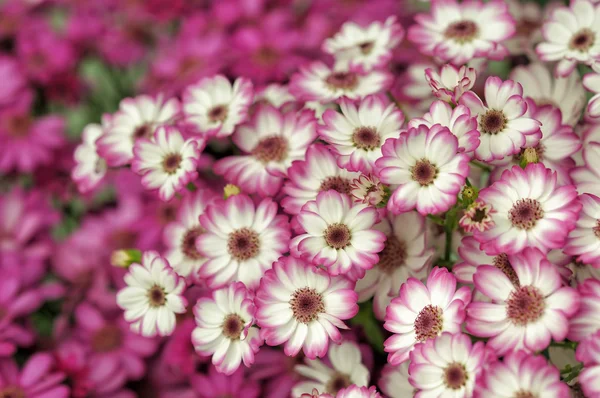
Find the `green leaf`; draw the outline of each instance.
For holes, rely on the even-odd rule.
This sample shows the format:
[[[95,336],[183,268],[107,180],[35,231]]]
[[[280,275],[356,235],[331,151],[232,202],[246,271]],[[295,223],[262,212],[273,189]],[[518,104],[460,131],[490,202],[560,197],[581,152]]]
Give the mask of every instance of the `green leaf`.
[[[361,325],[369,343],[377,352],[384,353],[384,338],[380,322],[375,318],[372,307],[372,301],[368,301],[363,303],[359,304],[359,311],[357,315],[349,321],[353,325]]]

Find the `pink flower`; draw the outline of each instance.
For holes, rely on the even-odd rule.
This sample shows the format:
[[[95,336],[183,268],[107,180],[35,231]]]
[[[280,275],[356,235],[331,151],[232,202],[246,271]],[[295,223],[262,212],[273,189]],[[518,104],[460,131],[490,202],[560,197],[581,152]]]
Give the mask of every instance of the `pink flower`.
[[[513,284],[518,283],[518,278],[512,266],[509,261],[508,257],[505,253],[501,253],[495,256],[488,255],[479,248],[479,242],[472,236],[466,236],[462,239],[458,250],[459,256],[462,261],[453,266],[452,271],[459,282],[473,284],[473,276],[480,265],[491,265],[497,268],[504,273]]]
[[[581,342],[590,339],[590,336],[600,329],[600,319],[598,310],[600,309],[600,281],[592,278],[585,281],[577,287],[581,300],[581,304],[578,310],[570,320],[568,335],[569,340]]]
[[[244,368],[239,369],[231,375],[226,375],[217,371],[215,367],[211,366],[206,373],[193,375],[190,381],[195,394],[190,397],[208,398],[232,396],[233,397],[256,398],[260,398],[260,386],[255,382],[250,381],[245,375]],[[181,393],[177,393],[172,395],[165,395],[165,398],[173,398],[182,397]]]
[[[600,331],[597,331],[588,337],[589,338],[578,346],[576,356],[577,360],[583,362],[584,366],[578,377],[578,381],[582,388],[585,395],[591,397],[597,396],[600,392],[600,385],[599,381],[600,369]]]
[[[475,70],[464,65],[458,68],[451,64],[444,64],[440,69],[439,73],[430,67],[425,70],[425,76],[435,96],[441,100],[448,103],[457,103],[462,95],[473,87],[475,83],[477,75]]]
[[[519,350],[531,352],[542,350],[548,346],[551,340],[560,341],[566,337],[568,329],[568,319],[574,315],[579,306],[579,296],[575,290],[569,287],[564,287],[560,275],[554,265],[550,263],[542,252],[534,248],[527,248],[520,253],[508,256],[508,262],[512,267],[517,278],[511,278],[498,267],[483,265],[478,267],[473,277],[475,286],[479,291],[492,300],[492,302],[472,302],[467,309],[467,330],[476,336],[489,337],[488,346],[496,350],[500,355]]]
[[[312,267],[304,261],[291,257],[282,257],[279,261],[275,262],[272,269],[264,273],[254,302],[257,307],[256,318],[267,344],[273,346],[284,344],[284,353],[289,356],[296,356],[301,349],[308,358],[324,357],[328,351],[329,339],[339,345],[342,337],[338,329],[348,329],[343,320],[352,318],[358,312],[357,295],[353,290],[354,284],[343,277],[332,277],[323,270]]]
[[[54,371],[55,362],[50,354],[46,353],[36,353],[30,357],[20,372],[16,363],[11,359],[4,359],[0,361],[0,395],[12,397],[38,397],[65,398],[69,397],[69,388],[65,385],[60,384],[65,377],[63,373]]]
[[[393,365],[397,365],[408,360],[410,353],[416,344],[436,337],[445,332],[456,333],[460,331],[460,326],[466,317],[465,308],[471,299],[471,293],[468,287],[462,287],[456,290],[456,278],[444,268],[435,267],[429,274],[426,285],[414,278],[410,278],[401,286],[398,297],[393,299],[387,310],[384,328],[394,334],[384,342],[385,351],[389,353],[388,362]]]
[[[589,91],[595,94],[592,98],[590,98],[586,109],[589,116],[593,119],[600,119],[600,73],[588,73],[583,78],[583,86]]]
[[[491,216],[496,211],[493,210],[491,205],[478,200],[470,205],[465,211],[463,215],[459,220],[459,224],[465,232],[472,232],[476,229],[481,232],[483,232],[493,227],[494,223]]]
[[[2,88],[0,88],[0,107],[10,106],[21,101],[22,97],[31,96],[30,90],[27,86],[27,80],[24,72],[15,58],[4,55],[3,54],[0,58],[0,79],[3,83]]]
[[[358,386],[354,384],[346,388],[339,390],[335,398],[381,398],[382,396],[376,391],[376,387],[374,386],[369,387],[365,386]]]
[[[82,143],[74,150],[74,157],[76,164],[71,173],[72,179],[76,182],[79,192],[86,193],[97,187],[105,177],[107,170],[106,161],[97,154],[96,140],[103,134],[102,126],[98,124],[88,124],[84,129],[82,133]]]
[[[594,195],[588,194],[582,194],[579,199],[583,206],[575,227],[569,234],[564,250],[566,254],[578,256],[576,260],[600,269],[600,198]]]
[[[396,214],[405,212],[416,208],[419,213],[423,215],[440,213],[446,211],[456,203],[456,196],[464,184],[469,171],[469,156],[463,153],[458,153],[458,139],[445,127],[437,124],[429,128],[425,125],[421,125],[417,128],[411,128],[396,139],[389,139],[382,148],[382,156],[376,163],[381,181],[387,184],[398,185],[388,203],[387,209]]]
[[[361,174],[358,178],[353,180],[351,186],[351,191],[350,193],[355,203],[367,204],[372,206],[376,206],[383,203],[387,195],[386,188],[379,180],[376,176],[369,174],[367,175]]]

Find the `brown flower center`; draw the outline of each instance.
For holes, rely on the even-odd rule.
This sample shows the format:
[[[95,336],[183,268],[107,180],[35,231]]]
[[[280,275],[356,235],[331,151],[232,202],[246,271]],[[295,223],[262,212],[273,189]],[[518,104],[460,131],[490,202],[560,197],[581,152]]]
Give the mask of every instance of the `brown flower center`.
[[[533,286],[526,286],[518,288],[511,293],[506,303],[507,316],[514,324],[523,326],[536,321],[543,315],[546,305],[544,297],[540,290]]]
[[[246,228],[242,228],[229,234],[228,243],[228,251],[237,261],[244,261],[255,257],[259,252],[260,244],[259,235],[253,230]]]
[[[206,231],[203,228],[199,226],[196,227],[188,230],[184,235],[182,239],[180,244],[181,250],[186,257],[193,260],[198,260],[204,258],[198,251],[196,247],[196,238]]]
[[[19,115],[11,117],[7,117],[5,122],[6,128],[11,137],[20,138],[27,137],[30,131],[30,128],[32,124],[32,121],[29,115]]]
[[[569,43],[569,49],[584,52],[588,51],[595,43],[596,39],[595,33],[591,29],[587,28],[583,28],[573,35]]]
[[[367,55],[370,54],[374,47],[374,42],[370,41],[369,41],[361,43],[358,47],[363,55]]]
[[[171,153],[173,154],[168,154],[163,160],[163,169],[166,173],[170,174],[174,174],[179,168],[181,164],[182,160],[181,154],[177,153]]]
[[[508,218],[514,226],[520,229],[528,230],[534,227],[537,221],[543,218],[544,212],[538,200],[526,198],[528,199],[519,199],[513,206],[509,212]]]
[[[259,65],[267,66],[275,64],[280,58],[279,52],[273,48],[268,46],[262,46],[254,55],[254,59]]]
[[[25,393],[21,387],[15,386],[8,386],[0,390],[0,398],[26,398]]]
[[[158,307],[163,306],[166,302],[166,293],[163,287],[157,285],[153,285],[149,290],[147,294],[149,301],[149,305],[152,307]]]
[[[351,233],[348,227],[344,224],[339,223],[335,223],[328,226],[324,233],[325,240],[327,244],[331,247],[335,249],[342,249],[348,246],[351,240]]]
[[[324,80],[330,87],[334,89],[347,90],[351,90],[355,88],[358,84],[359,79],[357,74],[353,72],[333,72]]]
[[[425,341],[429,339],[437,337],[441,332],[443,327],[442,310],[439,306],[427,305],[419,313],[414,323],[414,328],[416,335],[416,339],[419,341]]]
[[[485,134],[496,134],[502,132],[505,128],[508,121],[506,117],[503,112],[498,110],[490,109],[482,116],[479,123],[481,132]]]
[[[593,227],[593,231],[596,237],[600,239],[600,219],[597,219],[596,221],[596,225],[597,226]]]
[[[318,318],[318,314],[325,312],[325,309],[322,295],[312,288],[305,287],[299,289],[294,292],[289,302],[294,318],[299,322],[307,324]]]
[[[508,259],[508,254],[502,253],[492,258],[493,265],[504,273],[515,287],[519,287],[520,283],[518,277]]]
[[[136,140],[142,138],[150,138],[154,130],[150,124],[142,124],[134,129],[133,135],[133,139]]]
[[[319,188],[319,191],[335,190],[336,191],[343,194],[350,194],[351,190],[352,190],[351,183],[348,179],[338,176],[331,176],[333,177],[328,177],[323,180]]]
[[[352,135],[352,140],[355,146],[360,149],[373,150],[380,147],[381,143],[381,138],[375,127],[368,126],[370,127],[363,126],[355,129]]]
[[[431,184],[436,179],[438,171],[436,166],[432,164],[428,159],[422,159],[418,160],[416,164],[410,168],[413,180],[417,182],[422,186],[427,186]]]
[[[454,362],[447,366],[444,370],[444,382],[447,387],[454,390],[458,390],[464,387],[468,379],[468,375],[466,369],[464,365],[460,363]]]
[[[465,43],[470,42],[478,36],[479,30],[477,25],[475,22],[468,20],[462,20],[453,23],[448,26],[444,32],[444,36],[448,39],[452,39],[457,42],[461,43]]]
[[[377,266],[381,271],[387,274],[392,274],[397,269],[401,267],[405,264],[407,253],[406,248],[406,244],[404,241],[400,241],[392,235],[386,239],[384,249],[379,254],[379,262]]]
[[[256,159],[265,164],[272,161],[280,162],[286,159],[288,151],[288,144],[286,139],[280,136],[271,136],[261,140],[252,151],[251,153]]]
[[[539,398],[538,395],[535,394],[529,391],[519,390],[521,391],[516,392],[514,396],[514,398]]]
[[[119,327],[114,325],[107,325],[97,330],[93,335],[91,341],[91,346],[94,351],[103,353],[112,351],[121,346],[122,342],[122,333]]]
[[[326,385],[325,389],[327,393],[332,394],[336,394],[342,389],[350,386],[352,383],[349,375],[342,373],[336,372],[329,380]]]
[[[228,115],[228,107],[225,105],[215,105],[208,113],[208,117],[209,121],[213,123],[220,122],[224,122],[226,119]]]
[[[223,335],[232,340],[239,340],[244,328],[245,321],[238,315],[233,313],[226,316],[222,325],[222,329]]]

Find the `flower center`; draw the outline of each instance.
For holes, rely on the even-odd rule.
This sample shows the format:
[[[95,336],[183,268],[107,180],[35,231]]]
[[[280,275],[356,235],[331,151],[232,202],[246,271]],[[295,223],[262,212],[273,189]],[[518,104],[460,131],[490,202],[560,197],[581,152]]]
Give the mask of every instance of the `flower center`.
[[[232,340],[239,340],[244,328],[245,321],[238,315],[233,313],[226,316],[223,322],[222,327],[222,331],[224,336]]]
[[[496,134],[504,130],[508,121],[506,117],[503,112],[498,110],[490,109],[481,117],[480,122],[480,129],[482,133],[487,134]]]
[[[18,138],[22,138],[28,136],[32,122],[31,118],[27,115],[19,115],[17,116],[9,117],[6,121],[7,130],[12,137]]]
[[[460,363],[454,362],[447,366],[444,370],[444,382],[447,387],[454,390],[458,390],[464,387],[468,379],[468,375],[466,369],[464,365]]]
[[[352,72],[333,72],[324,80],[332,89],[350,90],[354,89],[358,84],[358,77],[356,73]]]
[[[355,146],[361,149],[369,150],[373,150],[380,147],[381,143],[381,138],[375,127],[369,126],[370,127],[364,126],[355,129],[352,135],[352,140]]]
[[[416,339],[419,341],[425,341],[429,339],[437,337],[441,332],[443,327],[442,310],[439,306],[427,305],[419,313],[414,323],[414,328],[416,335]]]
[[[181,242],[181,250],[186,257],[190,259],[197,260],[204,258],[198,251],[196,247],[196,238],[206,231],[201,227],[199,226],[188,230],[184,235]]]
[[[256,159],[265,164],[272,161],[280,162],[286,159],[288,150],[288,144],[286,139],[280,136],[272,136],[261,140],[251,152]]]
[[[273,65],[278,61],[280,57],[278,51],[271,47],[267,46],[262,46],[254,55],[254,60],[259,64],[265,66]]]
[[[417,182],[422,186],[426,186],[430,185],[434,181],[437,176],[438,171],[436,166],[432,164],[429,160],[425,159],[421,159],[410,169],[412,176],[413,180]]]
[[[479,30],[477,25],[475,22],[468,20],[463,20],[452,23],[448,26],[444,32],[444,36],[448,39],[452,39],[460,43],[465,43],[470,42],[478,36]]]
[[[521,391],[516,392],[514,396],[514,398],[538,398],[538,396],[533,393],[529,391],[519,390]]]
[[[351,233],[348,227],[344,224],[339,223],[335,223],[328,226],[324,233],[325,240],[327,244],[331,247],[335,249],[342,249],[349,245],[351,240]]]
[[[583,28],[573,35],[569,43],[569,49],[584,52],[588,51],[595,43],[596,38],[594,32],[588,28]]]
[[[374,47],[374,42],[370,41],[369,41],[359,44],[358,46],[360,50],[363,55],[367,55],[370,54]]]
[[[181,154],[177,153],[172,153],[164,157],[163,162],[163,169],[166,173],[170,174],[174,174],[179,168],[181,164],[182,160]]]
[[[91,342],[92,349],[96,352],[101,352],[101,353],[113,351],[115,349],[121,346],[122,340],[122,333],[119,327],[112,325],[107,325],[97,330],[92,337]]]
[[[387,239],[383,250],[379,254],[379,262],[377,266],[381,271],[387,274],[392,274],[396,269],[402,267],[405,263],[405,261],[407,254],[405,241],[400,241],[396,238],[392,236]]]
[[[109,235],[108,240],[108,244],[111,248],[118,249],[127,249],[135,247],[137,242],[138,234],[132,231],[126,230],[116,230]]]
[[[517,22],[516,33],[518,36],[522,36],[529,37],[541,27],[540,21],[532,19],[524,18]]]
[[[340,193],[349,195],[352,189],[351,184],[349,180],[339,176],[334,176],[332,177],[328,177],[323,180],[319,188],[319,191],[323,191],[334,190]]]
[[[157,285],[153,285],[148,291],[147,296],[149,300],[149,305],[152,307],[158,307],[163,306],[166,302],[166,293],[163,287]]]
[[[600,239],[600,219],[597,219],[596,221],[596,225],[597,226],[593,227],[593,231],[595,236]]]
[[[258,255],[260,246],[259,235],[253,230],[246,228],[242,228],[229,234],[228,245],[228,251],[237,261],[244,261],[253,258]]]
[[[307,324],[317,319],[318,314],[325,312],[324,301],[323,303],[322,295],[318,293],[315,289],[307,287],[298,289],[294,292],[289,302],[294,318],[299,322]]]
[[[134,129],[133,136],[134,141],[141,138],[150,138],[153,132],[151,125],[147,124],[142,124]]]
[[[9,386],[0,390],[0,398],[26,398],[25,393],[22,388],[21,388],[17,386]]]
[[[337,394],[340,390],[349,386],[352,384],[351,380],[349,375],[342,373],[336,372],[329,380],[326,385],[325,389],[327,393],[332,394]]]
[[[228,115],[228,109],[226,105],[217,105],[211,109],[208,113],[208,117],[209,121],[213,123],[220,122],[224,122]]]
[[[508,259],[508,254],[502,253],[492,258],[493,265],[504,273],[515,287],[519,287],[520,283],[518,277]]]
[[[515,227],[522,229],[529,230],[534,227],[537,221],[543,218],[544,212],[538,200],[526,198],[528,199],[519,199],[513,206],[509,213],[508,218]]]
[[[516,325],[524,326],[529,323],[537,321],[542,315],[545,309],[545,299],[542,293],[535,286],[525,286],[519,288],[511,293],[506,303],[507,305],[506,309],[508,318]]]

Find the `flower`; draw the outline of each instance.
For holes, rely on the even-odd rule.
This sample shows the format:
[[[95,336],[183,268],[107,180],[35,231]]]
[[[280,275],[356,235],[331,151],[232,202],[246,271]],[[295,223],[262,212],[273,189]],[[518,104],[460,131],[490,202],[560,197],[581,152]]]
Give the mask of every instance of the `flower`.
[[[554,265],[549,262],[540,250],[528,247],[520,253],[508,256],[508,261],[517,276],[516,280],[499,267],[484,264],[478,267],[473,277],[474,283],[478,291],[490,298],[492,302],[473,302],[467,308],[466,329],[475,336],[490,338],[487,345],[502,355],[512,351],[523,350],[530,352],[539,351],[547,347],[552,339],[559,342],[566,337],[568,329],[568,320],[579,308],[579,297],[575,289],[564,287],[560,275]]]
[[[104,118],[103,122],[104,128],[104,133],[96,142],[98,154],[105,159],[108,165],[112,167],[122,166],[131,162],[134,156],[133,150],[135,142],[142,138],[151,138],[156,128],[169,123],[179,115],[180,105],[176,98],[165,99],[161,94],[154,98],[147,95],[142,95],[134,98],[125,98],[120,102],[118,111],[110,117]]]
[[[353,206],[349,197],[334,190],[318,193],[316,200],[307,202],[296,219],[305,233],[297,236],[290,241],[290,248],[292,255],[303,257],[314,264],[326,266],[329,273],[333,276],[343,274],[354,280],[363,276],[366,269],[372,268],[379,260],[377,253],[384,249],[385,234],[372,228],[378,219],[377,211],[372,207],[358,204]]]
[[[284,353],[289,356],[296,356],[301,349],[308,358],[324,357],[329,352],[335,351],[334,346],[329,347],[329,339],[339,344],[342,338],[338,329],[348,329],[343,320],[351,318],[358,313],[357,296],[353,289],[355,285],[344,277],[333,277],[321,269],[315,268],[300,259],[289,257],[282,257],[279,261],[275,262],[271,270],[266,271],[260,282],[260,286],[256,293],[255,304],[257,308],[256,319],[267,344],[273,346],[284,344]]]
[[[577,192],[573,185],[558,186],[556,173],[539,164],[530,164],[524,169],[514,166],[503,173],[501,179],[479,192],[479,200],[490,204],[495,211],[491,216],[494,226],[486,231],[474,231],[474,238],[481,243],[481,249],[492,255],[502,253],[515,254],[527,247],[535,247],[543,251],[563,246],[569,232],[574,228],[581,205],[577,199]]]
[[[288,85],[281,85],[276,83],[272,83],[258,90],[257,91],[254,98],[254,105],[261,104],[265,104],[274,106],[276,108],[281,108],[285,105],[288,105],[294,103],[295,99],[293,95],[290,94]]]
[[[74,156],[76,164],[71,173],[72,179],[76,182],[79,192],[84,193],[91,191],[100,184],[106,174],[107,170],[106,161],[97,154],[96,140],[104,133],[101,125],[92,123],[87,125],[82,132],[82,143],[75,149]]]
[[[471,299],[471,292],[467,286],[456,289],[456,278],[444,268],[435,267],[428,276],[426,285],[414,278],[410,278],[400,287],[399,296],[393,299],[386,312],[384,328],[394,334],[385,341],[384,346],[385,351],[389,353],[388,362],[392,365],[397,365],[408,360],[415,344],[434,338],[445,332],[456,333],[460,331],[460,326],[465,318],[465,308]]]
[[[422,215],[439,213],[448,210],[456,201],[456,196],[464,184],[469,171],[469,156],[463,153],[458,153],[458,140],[446,127],[436,124],[430,128],[425,125],[421,125],[416,128],[410,128],[397,139],[389,139],[382,148],[382,157],[376,161],[379,177],[383,183],[399,185],[392,194],[387,206],[388,210],[396,214],[416,209]]]
[[[3,54],[0,58],[0,78],[3,82],[3,86],[0,90],[0,107],[5,107],[21,101],[21,97],[31,95],[27,86],[27,80],[24,72],[15,58],[4,55]]]
[[[459,224],[465,232],[472,232],[476,229],[481,232],[483,232],[493,227],[494,223],[491,216],[495,212],[490,205],[479,200],[474,202],[468,207],[459,221]]]
[[[508,257],[505,253],[501,253],[495,256],[488,255],[479,248],[479,242],[472,236],[466,236],[462,239],[458,250],[459,256],[462,261],[453,266],[452,271],[459,282],[473,284],[473,276],[480,265],[491,265],[497,268],[504,273],[513,284],[518,284],[518,278],[512,266],[509,261]]]
[[[325,141],[331,144],[339,166],[351,171],[360,171],[364,173],[369,173],[373,171],[375,162],[381,155],[381,148],[388,138],[395,138],[399,136],[401,127],[404,121],[404,116],[394,103],[388,105],[378,96],[367,96],[357,105],[347,98],[341,98],[339,102],[341,113],[331,109],[324,111],[323,120],[325,125],[319,127],[319,136]]]
[[[34,353],[27,361],[20,372],[16,363],[13,359],[5,359],[0,362],[0,396],[9,397],[41,397],[45,396],[55,398],[66,398],[70,396],[69,388],[65,385],[59,383],[66,377],[63,373],[54,370],[55,362],[51,354],[47,353]]]
[[[134,157],[131,167],[133,171],[142,176],[142,185],[151,190],[157,189],[161,200],[168,201],[188,183],[197,178],[197,167],[200,153],[204,146],[204,141],[198,141],[195,137],[184,140],[178,128],[173,126],[160,126],[156,130],[152,139],[141,138],[136,141],[133,151]]]
[[[434,95],[441,100],[448,103],[457,103],[462,95],[473,87],[475,83],[477,75],[475,69],[462,65],[460,69],[451,64],[444,64],[438,73],[437,69],[429,68],[425,69],[425,77],[432,90]]]
[[[391,398],[402,398],[414,396],[415,389],[409,382],[409,376],[408,372],[409,364],[409,360],[396,366],[393,366],[389,364],[385,364],[381,372],[381,377],[378,382],[378,385],[381,391],[387,396]]]
[[[233,135],[233,142],[246,154],[239,156],[228,156],[217,161],[214,166],[215,173],[222,175],[230,182],[237,185],[244,191],[248,193],[258,193],[262,196],[275,196],[280,189],[288,170],[295,160],[304,160],[307,148],[316,138],[316,121],[312,111],[306,110],[297,113],[292,111],[284,113],[269,105],[262,105],[256,110],[250,123],[240,126]]]
[[[508,52],[501,42],[512,36],[515,31],[515,23],[509,12],[506,3],[499,1],[486,2],[474,1],[466,3],[459,3],[454,0],[432,0],[430,15],[418,13],[415,17],[417,24],[410,27],[408,33],[408,39],[412,41],[423,54],[437,57],[445,61],[449,61],[456,65],[464,64],[474,58],[481,57],[493,59],[502,59]]]
[[[600,392],[600,386],[598,382],[598,375],[600,371],[600,331],[596,331],[583,343],[578,346],[576,354],[577,360],[583,362],[584,367],[578,376],[578,381],[580,384],[585,395],[591,397],[598,395]]]
[[[141,264],[134,263],[129,268],[124,280],[127,286],[117,293],[117,303],[125,312],[125,319],[130,322],[132,330],[147,337],[171,335],[175,327],[175,314],[185,313],[187,301],[183,296],[185,285],[185,280],[176,274],[169,264],[167,260],[154,251],[146,251],[143,255]]]
[[[578,256],[576,260],[591,265],[600,269],[600,198],[591,194],[584,194],[579,197],[579,200],[582,204],[582,210],[577,221],[575,228],[569,234],[564,250],[565,253],[574,256]]]
[[[332,345],[327,352],[327,357],[332,365],[328,366],[319,359],[305,360],[306,365],[296,365],[295,369],[303,377],[309,379],[300,382],[293,387],[292,392],[292,396],[298,396],[316,389],[321,392],[335,395],[341,390],[353,384],[360,387],[368,385],[370,375],[368,370],[362,362],[362,358],[360,350],[355,342],[346,341],[338,345]]]
[[[485,85],[485,97],[487,105],[483,104],[482,100],[472,92],[467,92],[461,97],[460,104],[467,106],[471,111],[471,115],[476,115],[479,122],[480,144],[475,151],[475,157],[480,160],[487,161],[502,159],[506,156],[516,154],[527,143],[535,143],[541,138],[540,123],[534,119],[525,116],[527,109],[527,104],[522,97],[523,90],[520,84],[511,80],[503,81],[499,78],[492,76],[487,79]]]
[[[224,203],[216,203],[208,208],[200,217],[201,226],[207,231],[196,238],[196,246],[199,252],[208,259],[199,272],[200,278],[206,278],[207,285],[214,290],[235,281],[243,282],[247,288],[253,290],[258,286],[259,282],[265,271],[271,268],[272,263],[288,250],[290,235],[287,217],[283,215],[277,215],[277,204],[269,198],[264,199],[256,206],[247,195],[240,194],[229,197]]]
[[[382,396],[376,391],[376,387],[374,386],[369,387],[365,386],[358,386],[354,384],[346,388],[339,390],[335,398],[381,398]]]
[[[212,363],[219,372],[230,375],[238,369],[242,360],[245,366],[250,366],[254,361],[254,356],[262,343],[258,329],[253,327],[255,307],[245,286],[241,282],[233,283],[227,287],[213,291],[212,298],[200,298],[194,307],[194,313],[197,326],[192,333],[192,339],[196,352],[201,355],[206,356],[212,355]]]
[[[377,177],[371,174],[366,175],[362,174],[358,178],[353,180],[351,184],[351,191],[350,193],[355,203],[360,203],[378,207],[379,204],[382,204],[388,195],[387,187],[382,184]]]
[[[260,387],[257,383],[252,381],[247,378],[244,372],[244,368],[239,369],[231,375],[226,375],[217,371],[216,367],[210,366],[207,372],[194,374],[191,380],[193,391],[190,396],[204,398],[225,397],[229,396],[233,397],[260,398]],[[182,397],[181,391],[177,391],[172,395],[164,398],[169,398]]]
[[[583,85],[585,89],[596,94],[591,98],[590,98],[586,109],[589,116],[594,120],[600,118],[600,73],[587,73],[583,78]],[[577,76],[577,74],[573,74],[571,75]]]
[[[579,192],[592,194],[597,196],[600,195],[600,185],[597,183],[600,175],[600,142],[592,141],[584,142],[584,145],[582,150],[583,164],[582,166],[575,167],[570,170],[570,175]]]
[[[217,75],[204,78],[195,84],[188,86],[183,93],[183,110],[186,116],[186,120],[192,123],[203,133],[209,136],[224,137],[231,135],[237,125],[245,121],[248,111],[253,99],[253,85],[248,79],[240,77],[232,84],[224,75]]]
[[[569,329],[567,337],[570,340],[579,342],[591,339],[591,337],[596,331],[600,330],[600,319],[598,310],[600,307],[600,281],[592,278],[586,280],[577,287],[580,297],[581,304],[578,310],[569,321]]]

